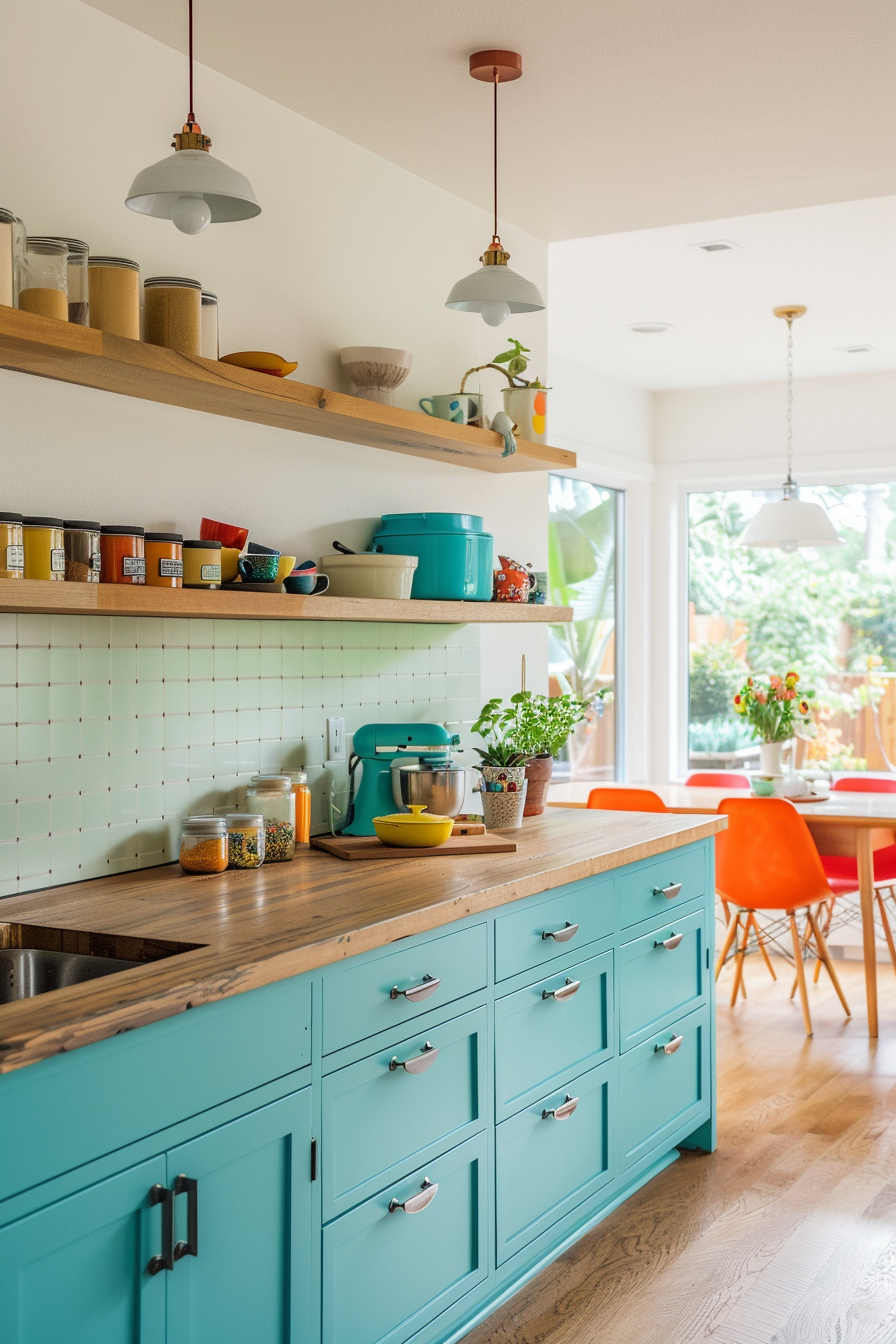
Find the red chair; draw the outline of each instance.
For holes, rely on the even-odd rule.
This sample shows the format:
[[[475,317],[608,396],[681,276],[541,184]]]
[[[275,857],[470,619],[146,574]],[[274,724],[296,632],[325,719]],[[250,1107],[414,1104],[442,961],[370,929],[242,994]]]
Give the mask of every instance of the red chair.
[[[883,889],[887,889],[890,900],[896,909],[896,837],[890,832],[893,843],[874,850],[873,867],[876,903],[894,971],[896,974],[896,945],[885,905]],[[857,860],[854,856],[836,855],[820,855],[821,862],[834,894],[838,895],[856,892],[859,886]],[[842,777],[834,783],[833,790],[847,792],[872,793],[896,793],[896,780],[870,778],[864,774]],[[828,911],[824,932],[829,933],[833,915],[833,906]]]
[[[716,837],[716,883],[720,896],[735,908],[717,964],[717,977],[732,945],[736,947],[734,985],[730,1004],[735,1003],[743,975],[743,962],[749,935],[757,910],[783,911],[789,923],[806,1036],[813,1035],[803,960],[803,950],[813,951],[826,968],[847,1016],[851,1013],[837,978],[817,916],[817,908],[834,897],[806,822],[786,799],[724,799],[717,810],[728,818],[728,828]],[[802,936],[797,925],[797,912],[803,912],[809,928]]]
[[[608,787],[593,788],[588,796],[587,808],[605,810],[667,813],[669,810],[660,797],[653,790],[622,787]]]
[[[685,780],[686,786],[744,789],[750,789],[750,781],[746,775],[735,772],[694,772]]]

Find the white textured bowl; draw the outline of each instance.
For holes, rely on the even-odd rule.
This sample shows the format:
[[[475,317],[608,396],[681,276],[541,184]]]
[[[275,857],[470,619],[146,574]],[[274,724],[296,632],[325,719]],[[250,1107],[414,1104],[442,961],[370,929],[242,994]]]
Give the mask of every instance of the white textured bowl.
[[[381,347],[346,347],[341,352],[341,361],[346,374],[351,381],[356,395],[360,398],[392,405],[392,392],[405,381],[412,365],[412,353],[400,349]]]
[[[375,553],[347,555],[337,553],[322,557],[318,568],[329,577],[329,596],[342,597],[356,597],[406,600],[410,598],[414,574],[418,564],[418,557]]]

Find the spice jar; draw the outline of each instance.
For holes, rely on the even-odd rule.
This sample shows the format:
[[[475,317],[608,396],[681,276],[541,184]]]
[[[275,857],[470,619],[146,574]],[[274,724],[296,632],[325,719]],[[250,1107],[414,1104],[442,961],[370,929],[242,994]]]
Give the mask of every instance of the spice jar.
[[[147,585],[174,588],[182,588],[183,570],[182,534],[147,532],[144,537],[145,575]]]
[[[89,250],[88,243],[74,239],[61,237],[50,240],[66,245],[67,252],[66,277],[68,305],[68,322],[84,326],[88,326],[88,258]]]
[[[311,805],[312,797],[307,781],[307,772],[296,770],[282,770],[283,774],[290,778],[295,799],[296,825],[296,844],[310,844]]]
[[[231,813],[226,816],[228,839],[229,867],[252,869],[260,867],[265,860],[265,823],[263,815],[259,813]]]
[[[203,358],[217,361],[219,357],[218,312],[218,303],[217,296],[210,292],[201,290],[200,338],[200,353]]]
[[[220,587],[221,579],[221,541],[185,540],[183,544],[183,586],[189,588],[199,588],[216,589]]]
[[[20,579],[24,577],[24,555],[22,515],[0,511],[0,578]]]
[[[183,871],[195,873],[219,873],[224,871],[228,864],[228,839],[225,819],[213,816],[186,817],[182,823],[182,831],[179,860]]]
[[[26,241],[26,251],[21,263],[18,299],[18,307],[22,310],[63,321],[68,321],[67,278],[67,261],[68,249],[66,243],[54,238],[28,237]]]
[[[28,579],[65,581],[65,561],[63,520],[58,518],[25,516],[23,520],[24,577]]]
[[[100,581],[101,562],[100,545],[100,524],[96,522],[80,521],[64,521],[65,581],[96,583]]]
[[[13,212],[4,208],[0,208],[0,305],[14,307],[17,301],[18,285],[21,262],[25,248],[25,229],[21,220],[17,218]]]
[[[91,256],[88,261],[89,325],[108,333],[136,340],[140,340],[140,307],[139,266],[137,262],[119,257],[105,256]]]
[[[290,777],[282,775],[257,775],[252,777],[246,793],[247,808],[258,812],[263,816],[265,827],[265,862],[291,861],[295,852],[295,800]]]
[[[190,355],[200,355],[201,287],[199,281],[177,277],[149,277],[144,283],[144,342],[156,345]]]
[[[101,582],[140,585],[145,584],[144,529],[136,526],[114,525],[104,525],[101,529],[100,543],[101,555]]]

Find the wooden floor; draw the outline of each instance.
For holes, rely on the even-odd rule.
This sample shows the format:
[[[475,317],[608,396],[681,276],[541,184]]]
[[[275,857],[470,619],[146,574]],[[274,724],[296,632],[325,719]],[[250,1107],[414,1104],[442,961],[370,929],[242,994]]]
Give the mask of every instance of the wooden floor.
[[[881,965],[881,1038],[876,1044],[866,1038],[861,965],[837,963],[855,1018],[847,1024],[828,984],[810,989],[815,1038],[805,1039],[798,1004],[788,1001],[792,973],[779,961],[777,985],[752,956],[747,963],[748,1002],[728,1008],[731,971],[726,968],[718,989],[719,1146],[715,1156],[685,1155],[590,1233],[468,1337],[463,1344],[727,1344],[896,1344],[896,978]]]

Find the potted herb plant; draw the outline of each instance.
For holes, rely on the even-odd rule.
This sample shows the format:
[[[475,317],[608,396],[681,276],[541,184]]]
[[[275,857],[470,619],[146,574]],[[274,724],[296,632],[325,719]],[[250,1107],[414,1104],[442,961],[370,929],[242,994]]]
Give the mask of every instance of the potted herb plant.
[[[506,748],[524,754],[528,761],[524,774],[528,782],[525,810],[525,816],[541,815],[544,811],[546,790],[553,773],[554,759],[565,744],[573,728],[584,718],[589,705],[570,694],[551,697],[520,690],[506,704],[499,698],[491,699],[482,709],[472,729],[486,739],[497,738]]]
[[[499,370],[507,379],[509,386],[503,389],[504,410],[523,438],[536,443],[547,443],[546,417],[548,388],[536,378],[530,382],[522,377],[528,366],[530,349],[514,338],[509,338],[510,349],[499,353],[489,363],[469,369],[461,382],[461,394],[470,375],[489,368]]]
[[[521,824],[527,793],[527,768],[531,757],[506,740],[497,740],[483,749],[475,749],[480,758],[479,768],[482,775],[481,797],[485,824],[488,829],[515,828]]]
[[[754,737],[760,740],[760,770],[762,774],[777,775],[782,773],[782,756],[785,743],[794,737],[798,726],[810,723],[810,701],[815,695],[814,691],[801,692],[797,690],[799,675],[793,670],[784,676],[772,675],[766,681],[749,676],[733,700],[735,712],[744,717],[752,728]]]

